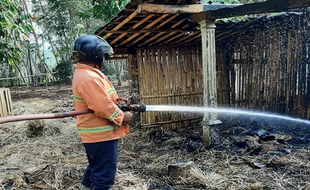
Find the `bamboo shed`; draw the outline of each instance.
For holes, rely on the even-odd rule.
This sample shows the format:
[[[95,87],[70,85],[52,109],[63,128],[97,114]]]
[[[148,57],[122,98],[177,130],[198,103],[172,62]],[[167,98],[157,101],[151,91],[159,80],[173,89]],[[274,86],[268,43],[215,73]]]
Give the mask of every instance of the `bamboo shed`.
[[[226,30],[229,35],[222,35],[217,38],[217,65],[222,72],[217,74],[222,85],[218,85],[218,101],[220,105],[227,105],[231,107],[244,108],[254,110],[263,110],[306,119],[310,119],[310,56],[309,52],[310,32],[310,19],[309,10],[304,10],[281,14],[270,17],[263,17],[244,22],[234,23],[226,23],[222,26],[218,23],[219,28],[224,27],[230,30]]]
[[[128,60],[128,70],[133,81],[138,81],[132,83],[132,93],[136,88],[139,95],[139,100],[147,105],[186,105],[216,107],[223,104],[230,106],[237,106],[236,90],[232,91],[231,79],[237,80],[236,70],[232,70],[233,64],[228,65],[233,55],[239,52],[232,50],[235,30],[233,26],[237,24],[215,22],[215,19],[269,12],[279,12],[310,5],[310,0],[295,1],[291,0],[271,0],[266,2],[243,5],[235,4],[228,5],[224,4],[200,4],[195,0],[132,0],[121,12],[108,23],[94,33],[101,36],[111,44],[115,52],[114,58],[118,59],[122,56]],[[215,114],[204,114],[161,112],[148,112],[143,114],[141,120],[143,126],[154,127],[162,127],[170,129],[191,125],[202,120],[203,125],[208,125],[217,119]],[[239,28],[238,33],[241,39],[243,29]],[[248,87],[245,85],[239,85],[240,89]],[[247,27],[251,23],[247,23],[242,26]],[[247,71],[241,69],[238,73]],[[222,58],[224,55],[229,58]],[[242,52],[246,54],[246,49]],[[244,69],[246,64],[244,59]],[[239,84],[243,84],[239,79]]]

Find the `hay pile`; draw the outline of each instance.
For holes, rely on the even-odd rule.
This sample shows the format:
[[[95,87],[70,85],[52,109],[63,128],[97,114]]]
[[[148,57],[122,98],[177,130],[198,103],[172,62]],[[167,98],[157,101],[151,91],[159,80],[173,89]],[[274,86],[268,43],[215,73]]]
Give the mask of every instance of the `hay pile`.
[[[200,136],[202,130],[197,125],[190,128],[158,133],[151,130],[140,130],[138,124],[132,126],[132,133],[119,141],[119,153],[117,177],[114,189],[127,190],[131,189],[140,190],[174,190],[207,189],[298,189],[309,189],[310,166],[309,161],[310,152],[307,145],[295,147],[288,142],[295,137],[293,135],[272,131],[265,135],[253,134],[253,125],[257,125],[259,129],[264,128],[260,122],[261,120],[241,122],[240,118],[228,117],[230,118],[221,118],[224,124],[221,129],[221,144],[215,146],[209,150],[202,149],[202,144]],[[0,125],[0,189],[79,189],[80,183],[87,161],[83,146],[77,134],[73,117],[40,121],[22,121]],[[45,113],[69,111],[73,109],[70,96],[54,100],[48,97],[34,98],[14,101],[14,112],[18,115],[36,113]],[[198,168],[190,171],[185,177],[173,177],[168,175],[168,165],[181,161],[192,161]],[[270,121],[266,125],[272,125]]]

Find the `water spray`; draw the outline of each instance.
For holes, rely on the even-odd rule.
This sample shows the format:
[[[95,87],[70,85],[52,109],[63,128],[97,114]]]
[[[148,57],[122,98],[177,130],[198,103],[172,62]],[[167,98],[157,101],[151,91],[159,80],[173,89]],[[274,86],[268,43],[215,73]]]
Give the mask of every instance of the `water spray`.
[[[200,107],[180,106],[160,105],[147,105],[146,107],[146,111],[174,111],[183,112],[204,113],[215,113],[225,115],[242,115],[255,116],[271,118],[281,119],[289,121],[300,122],[310,125],[310,121],[298,118],[294,118],[292,117],[274,114],[265,112],[261,112],[246,110],[236,109],[224,108],[204,107]]]
[[[251,110],[245,110],[225,108],[201,107],[182,106],[168,105],[146,105],[142,103],[136,104],[131,104],[127,99],[123,98],[117,98],[117,106],[123,111],[146,112],[144,111],[151,112],[161,112],[166,111],[181,112],[204,113],[215,113],[225,115],[240,115],[257,116],[271,118],[281,119],[289,121],[305,123],[310,125],[310,121],[292,117],[279,115],[270,113],[250,111]],[[35,114],[29,115],[9,116],[0,118],[0,124],[5,123],[19,121],[28,120],[47,119],[51,119],[68,117],[72,117],[85,114],[93,113],[94,110],[86,109],[84,110],[80,110],[62,113],[48,114]]]

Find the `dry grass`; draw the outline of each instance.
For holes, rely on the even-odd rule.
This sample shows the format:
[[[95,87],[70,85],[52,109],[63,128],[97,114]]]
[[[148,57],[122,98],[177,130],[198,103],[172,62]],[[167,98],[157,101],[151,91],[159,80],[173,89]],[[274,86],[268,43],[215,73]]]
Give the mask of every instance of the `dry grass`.
[[[228,132],[222,139],[222,144],[209,150],[200,150],[201,141],[190,137],[194,136],[199,137],[200,133],[200,128],[195,126],[191,128],[165,132],[160,136],[153,138],[153,130],[143,131],[135,127],[131,134],[119,141],[119,151],[118,170],[114,189],[127,190],[146,190],[150,189],[167,190],[214,189],[219,190],[254,189],[309,189],[310,166],[309,162],[310,150],[305,147],[301,148],[289,147],[291,152],[284,152],[282,148],[288,146],[273,140],[260,142],[258,137],[249,135],[232,137]],[[87,162],[83,146],[76,132],[74,118],[65,118],[41,121],[22,121],[13,123],[1,124],[0,129],[0,189],[79,189],[80,183]],[[72,102],[69,97],[54,100],[46,98],[26,99],[14,102],[14,112],[19,115],[24,114],[59,112],[72,110]],[[168,175],[168,165],[175,163],[180,160],[193,161],[198,168],[190,171],[190,175],[185,178],[173,178]],[[247,140],[249,149],[235,147],[234,142],[241,142]],[[283,136],[275,137],[287,140],[292,136],[283,134]],[[258,147],[262,147],[257,154],[253,154]],[[233,126],[229,129],[235,128],[244,128],[241,126]]]

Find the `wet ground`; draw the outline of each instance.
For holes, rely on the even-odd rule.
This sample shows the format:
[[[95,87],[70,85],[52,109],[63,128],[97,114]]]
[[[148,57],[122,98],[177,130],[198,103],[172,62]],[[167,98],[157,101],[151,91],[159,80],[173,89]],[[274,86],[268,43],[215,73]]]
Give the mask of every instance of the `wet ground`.
[[[118,169],[114,189],[125,190],[129,189],[136,190],[181,190],[210,189],[219,190],[268,189],[272,190],[279,189],[309,189],[310,166],[309,161],[310,156],[309,145],[309,126],[303,123],[260,117],[232,115],[218,117],[224,124],[215,127],[219,134],[219,142],[209,149],[203,148],[201,138],[202,130],[200,125],[176,130],[156,132],[152,129],[141,129],[138,122],[132,124],[131,134],[119,141],[119,148]],[[79,189],[80,183],[87,161],[83,146],[77,135],[73,117],[40,121],[26,121],[4,124],[0,124],[0,189]],[[54,86],[48,88],[48,92],[45,87],[19,89],[19,94],[15,89],[11,89],[14,110],[15,114],[53,113],[73,110],[71,94],[71,86]],[[187,171],[186,175],[181,177],[169,176],[168,166],[181,161],[189,161],[194,163],[196,169]],[[127,97],[128,93],[126,87],[118,88],[120,96]]]

